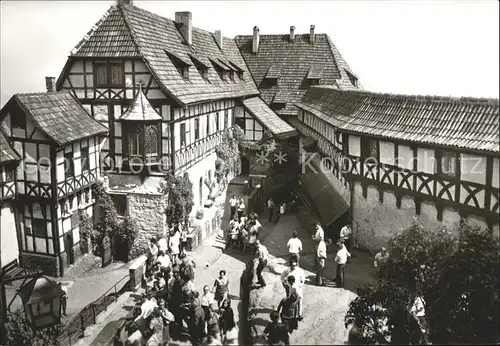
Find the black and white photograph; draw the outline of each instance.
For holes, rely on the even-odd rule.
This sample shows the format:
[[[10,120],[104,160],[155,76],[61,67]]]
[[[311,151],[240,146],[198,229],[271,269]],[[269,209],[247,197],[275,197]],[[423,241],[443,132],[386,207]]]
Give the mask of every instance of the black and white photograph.
[[[2,0],[0,10],[0,346],[410,345],[450,344],[455,345],[500,344],[500,200],[499,1],[487,0],[372,0],[263,0],[175,1],[163,0],[27,1]]]

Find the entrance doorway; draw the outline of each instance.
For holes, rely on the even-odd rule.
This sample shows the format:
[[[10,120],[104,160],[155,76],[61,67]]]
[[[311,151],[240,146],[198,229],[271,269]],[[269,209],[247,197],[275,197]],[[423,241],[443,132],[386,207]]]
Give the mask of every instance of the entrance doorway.
[[[250,162],[248,158],[244,156],[242,156],[241,159],[241,175],[246,176],[248,176],[250,172]]]
[[[65,247],[65,251],[67,255],[67,261],[68,265],[70,265],[74,264],[73,238],[72,231],[71,231],[67,233],[65,237],[65,243],[64,241]]]
[[[199,201],[200,207],[203,203],[203,177],[200,177],[199,182]]]

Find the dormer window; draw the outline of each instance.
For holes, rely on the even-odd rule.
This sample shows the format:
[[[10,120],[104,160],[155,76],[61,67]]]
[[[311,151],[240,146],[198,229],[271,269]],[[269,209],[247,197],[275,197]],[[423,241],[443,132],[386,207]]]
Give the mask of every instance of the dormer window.
[[[231,70],[229,72],[229,77],[233,82],[235,79],[235,71]]]
[[[358,87],[358,79],[354,74],[347,70],[345,70],[346,73],[351,83],[354,87]]]
[[[189,67],[192,65],[190,60],[186,59],[183,58],[178,55],[172,53],[165,50],[165,52],[183,79],[189,79]]]
[[[312,67],[311,65],[306,76],[306,79],[309,83],[309,85],[318,85],[320,84],[320,80],[322,77],[323,70],[323,66],[321,65],[313,65]]]
[[[281,65],[272,65],[268,70],[264,78],[265,81],[267,85],[271,86],[275,86],[278,84],[278,80],[280,76]]]
[[[158,164],[161,156],[161,117],[150,104],[140,87],[140,89],[134,103],[120,118],[122,122],[124,147],[124,154],[128,155],[128,165]]]
[[[208,77],[210,65],[208,61],[203,61],[204,59],[190,55],[190,57],[194,65],[200,74],[202,78],[208,81]]]
[[[218,59],[212,59],[210,60],[214,68],[222,81],[227,81],[228,76],[231,70],[224,64]],[[234,76],[233,74],[233,78],[234,80]]]
[[[228,63],[231,65],[229,66],[235,69],[237,75],[240,80],[244,80],[244,70],[239,66],[237,64],[230,60],[228,60]]]

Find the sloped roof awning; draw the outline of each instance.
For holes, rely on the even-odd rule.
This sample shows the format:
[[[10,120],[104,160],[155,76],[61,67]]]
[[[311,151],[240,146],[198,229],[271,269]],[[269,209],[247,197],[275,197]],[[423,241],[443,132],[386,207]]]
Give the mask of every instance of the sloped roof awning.
[[[186,66],[191,66],[193,65],[191,61],[188,57],[183,56],[182,54],[174,53],[173,51],[169,51],[165,49],[166,50],[164,50],[168,57],[175,60],[180,63]]]
[[[292,137],[298,134],[297,133],[296,130],[286,122],[280,118],[260,97],[254,97],[242,101],[244,106],[265,128],[269,130],[272,134],[280,139],[284,139]]]
[[[331,184],[326,176],[321,171],[314,172],[310,169],[306,168],[306,174],[301,174],[299,178],[302,184],[302,187],[309,197],[316,212],[321,220],[324,227],[328,227],[349,210],[349,206]]]
[[[157,121],[162,119],[162,118],[151,105],[144,94],[141,87],[133,104],[120,118],[120,120],[131,121]]]
[[[193,62],[197,63],[207,69],[211,67],[210,62],[209,60],[203,57],[198,56],[191,54],[190,55],[190,56],[193,61]]]
[[[230,71],[229,67],[228,67],[218,59],[210,59],[210,60],[215,67],[220,69],[224,71]]]
[[[7,162],[12,162],[19,161],[20,157],[15,150],[11,146],[2,130],[0,128],[0,165]]]

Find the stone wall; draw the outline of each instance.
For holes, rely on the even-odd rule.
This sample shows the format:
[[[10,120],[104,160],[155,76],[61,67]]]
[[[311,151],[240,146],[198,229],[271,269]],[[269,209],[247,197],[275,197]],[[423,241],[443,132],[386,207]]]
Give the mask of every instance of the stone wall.
[[[189,235],[190,239],[190,248],[193,249],[202,244],[204,240],[217,233],[221,228],[222,219],[224,211],[224,206],[214,205],[213,210],[209,210],[205,209],[204,214],[204,218],[200,220],[195,218]],[[225,196],[225,193],[222,195]]]
[[[129,258],[135,258],[146,252],[149,239],[153,236],[156,236],[160,233],[165,234],[166,226],[165,214],[166,198],[160,194],[147,194],[131,193],[127,195],[128,215],[132,220],[134,220],[139,229],[139,233],[130,251]]]
[[[54,277],[61,277],[60,273],[59,258],[54,256],[46,256],[48,255],[30,253],[20,252],[20,263],[21,267],[26,268],[32,270],[40,270],[44,272],[44,274]]]
[[[129,277],[130,287],[132,290],[136,290],[140,287],[142,283],[142,279],[146,270],[147,259],[147,255],[141,255],[133,261],[129,268]]]
[[[363,196],[362,185],[356,182],[354,186],[352,211],[353,221],[354,240],[360,247],[374,252],[386,245],[389,240],[395,235],[405,229],[409,228],[414,220],[421,222],[425,228],[436,229],[444,227],[450,230],[457,228],[460,217],[457,211],[446,207],[443,211],[442,221],[437,220],[437,210],[432,203],[422,202],[420,215],[416,215],[415,201],[410,197],[402,197],[400,209],[396,206],[396,197],[390,190],[384,193],[383,203],[379,201],[379,191],[375,188],[370,186],[367,190],[367,198]],[[486,221],[474,216],[469,216],[467,220],[470,224],[480,226],[486,228]],[[498,226],[495,226],[494,233],[498,234]]]

